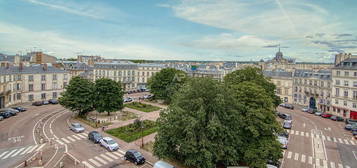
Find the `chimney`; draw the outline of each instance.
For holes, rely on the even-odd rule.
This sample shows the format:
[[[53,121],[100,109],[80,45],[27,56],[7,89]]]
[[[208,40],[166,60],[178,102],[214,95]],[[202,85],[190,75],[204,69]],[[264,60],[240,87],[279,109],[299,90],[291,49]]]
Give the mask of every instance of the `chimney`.
[[[47,64],[43,64],[43,70],[46,71],[48,70],[48,65]]]
[[[24,66],[22,62],[20,62],[19,66],[19,70],[22,71],[24,67],[22,66]]]
[[[6,65],[6,69],[9,69],[10,65],[7,61]]]

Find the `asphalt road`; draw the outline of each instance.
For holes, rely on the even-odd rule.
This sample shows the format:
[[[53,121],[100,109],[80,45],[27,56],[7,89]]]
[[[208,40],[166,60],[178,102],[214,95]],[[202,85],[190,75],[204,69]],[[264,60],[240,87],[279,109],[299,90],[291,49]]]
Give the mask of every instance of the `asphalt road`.
[[[291,110],[279,107],[277,111],[293,115],[293,125],[292,129],[287,131],[290,133],[288,149],[284,151],[284,155],[282,167],[285,168],[298,168],[302,167],[311,168],[352,168],[357,167],[357,142],[348,131],[344,130],[344,122],[337,122],[307,113],[302,112],[300,108],[295,108],[295,110]]]

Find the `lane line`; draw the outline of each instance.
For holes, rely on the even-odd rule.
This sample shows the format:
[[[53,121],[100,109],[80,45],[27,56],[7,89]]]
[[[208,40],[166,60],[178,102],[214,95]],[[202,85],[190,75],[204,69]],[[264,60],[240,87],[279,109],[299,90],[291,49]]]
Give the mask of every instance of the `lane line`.
[[[292,156],[292,152],[290,151],[289,150],[287,158],[290,159]]]
[[[335,163],[334,162],[330,162],[330,166],[331,168],[335,168]]]
[[[299,154],[297,153],[295,153],[294,160],[298,160],[299,156]]]
[[[74,142],[77,141],[69,136],[67,138],[72,141]]]
[[[27,147],[24,147],[20,149],[12,155],[10,156],[13,157],[17,155],[25,149]]]
[[[338,163],[338,168],[343,168],[342,164]]]
[[[73,135],[71,136],[78,140],[81,140],[81,138],[75,135]]]
[[[38,148],[37,147],[36,151],[40,151],[46,144],[47,143],[43,144]]]
[[[92,165],[85,161],[82,161],[82,163],[86,166],[84,167],[91,168],[96,168],[92,166]]]
[[[342,139],[340,138],[338,138],[339,142],[342,143],[343,143]]]
[[[305,163],[306,159],[306,157],[303,153],[301,156],[301,162]]]
[[[58,139],[58,140],[55,141],[57,142],[61,145],[65,145],[64,144],[62,141]]]
[[[114,154],[120,157],[120,158],[124,156],[123,155],[117,152],[113,152],[113,154]]]
[[[323,160],[323,166],[324,168],[328,168],[328,165],[326,160]]]
[[[349,145],[348,141],[345,139],[344,140],[345,144]]]
[[[109,163],[97,156],[93,157],[98,161],[102,163],[104,165],[108,164]]]
[[[308,158],[308,163],[311,164],[312,164],[312,157],[310,155]]]
[[[26,152],[28,153],[26,154],[31,153],[39,146],[37,145],[35,145],[34,147],[33,145],[33,148],[32,148]]]
[[[101,164],[96,161],[92,159],[89,159],[89,162],[93,163],[94,165],[98,167],[103,166]]]
[[[70,143],[70,141],[66,140],[68,139],[62,138],[60,139],[66,143]]]
[[[109,152],[106,153],[106,154],[114,159],[120,159],[118,157]]]
[[[6,151],[4,152],[0,155],[0,158],[4,155],[10,151]]]
[[[28,153],[26,152],[35,146],[37,145],[32,145],[28,147],[27,146],[27,150],[26,148],[22,153],[19,154],[21,155],[26,154],[24,153]],[[1,157],[1,156],[0,155],[0,157]]]
[[[10,155],[11,155],[19,149],[15,149],[13,150],[2,158],[3,159],[8,159],[6,158],[10,157]]]
[[[323,134],[322,136],[322,139],[325,140],[326,140],[326,138]]]
[[[112,159],[106,155],[104,154],[100,154],[100,156],[110,162],[113,162],[113,159]]]
[[[336,144],[337,143],[337,139],[334,137],[333,136],[333,140]]]

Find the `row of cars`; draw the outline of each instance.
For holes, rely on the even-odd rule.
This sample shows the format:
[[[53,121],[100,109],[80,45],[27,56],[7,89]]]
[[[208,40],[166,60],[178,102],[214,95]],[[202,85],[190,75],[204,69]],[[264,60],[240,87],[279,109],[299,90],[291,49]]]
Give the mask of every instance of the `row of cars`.
[[[141,97],[139,97],[139,100],[150,99],[154,96],[150,94],[147,95],[145,95]],[[123,103],[131,102],[135,100],[134,98],[130,97],[125,97],[123,101],[125,102]]]
[[[9,118],[13,116],[16,116],[19,112],[23,112],[27,111],[27,109],[19,106],[15,106],[17,107],[12,107],[8,108],[0,109],[0,121],[5,120],[3,119]]]
[[[303,112],[305,112],[316,115],[317,116],[321,116],[323,118],[332,119],[330,120],[337,121],[344,121],[344,118],[340,117],[341,116],[336,116],[331,114],[319,111],[317,109],[307,108],[309,107],[304,107],[300,110]]]
[[[357,138],[357,120],[350,119],[346,119],[345,121],[346,125],[345,124],[345,129],[352,132],[352,134],[355,138],[356,140]]]
[[[56,99],[49,99],[51,100],[37,101],[33,102],[32,105],[37,106],[39,106],[51,104],[58,104],[58,100]]]
[[[116,151],[119,149],[119,145],[115,140],[110,137],[104,137],[97,131],[92,131],[88,133],[88,139],[94,143],[99,144],[103,147],[109,151]],[[138,151],[133,149],[128,149],[130,150],[127,150],[123,157],[123,159],[131,162],[137,165],[144,164],[146,161],[143,155]],[[85,131],[85,128],[79,123],[72,123],[69,129],[76,133],[81,133]],[[154,168],[175,168],[175,167],[167,163],[162,161],[159,161],[154,164]]]

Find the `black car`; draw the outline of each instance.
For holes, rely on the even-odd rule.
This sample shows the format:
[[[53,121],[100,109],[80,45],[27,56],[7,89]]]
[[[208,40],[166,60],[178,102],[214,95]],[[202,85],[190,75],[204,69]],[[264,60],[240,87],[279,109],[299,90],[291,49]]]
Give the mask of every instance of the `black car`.
[[[43,101],[35,101],[37,102],[33,102],[32,105],[37,106],[42,106],[43,105]]]
[[[283,113],[278,113],[278,116],[283,119],[286,120],[292,120],[292,119],[291,115]]]
[[[330,119],[334,121],[344,121],[344,119],[342,117],[338,116],[331,116]]]
[[[293,110],[294,108],[294,106],[290,104],[285,104],[284,108],[285,106],[285,108]]]
[[[127,160],[131,162],[136,164],[136,165],[140,164],[144,164],[145,163],[145,159],[141,153],[135,150],[131,149],[127,151],[124,156],[124,160]]]
[[[50,99],[48,102],[51,104],[58,104],[58,100],[56,99]]]
[[[22,107],[12,107],[10,108],[20,111],[18,112],[22,112],[27,111],[27,109]]]
[[[8,118],[12,116],[12,114],[10,112],[6,111],[1,111],[0,113],[0,117],[1,116],[4,118]]]
[[[11,114],[11,116],[16,116],[19,111],[11,108],[8,108],[1,111],[7,112]]]
[[[99,143],[99,142],[102,138],[102,136],[99,132],[95,131],[91,131],[88,135],[88,138],[89,140],[94,142],[95,143]]]
[[[288,138],[289,138],[289,133],[285,131],[282,132],[277,134],[279,135],[277,136],[282,136]]]
[[[346,119],[345,122],[347,124],[352,124],[357,123],[357,120],[350,119]]]

